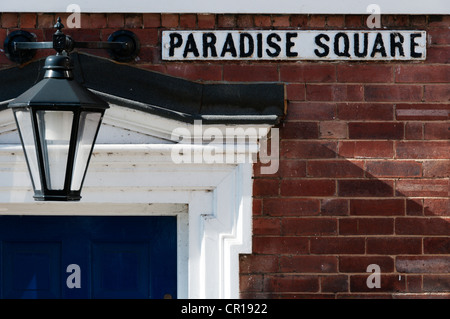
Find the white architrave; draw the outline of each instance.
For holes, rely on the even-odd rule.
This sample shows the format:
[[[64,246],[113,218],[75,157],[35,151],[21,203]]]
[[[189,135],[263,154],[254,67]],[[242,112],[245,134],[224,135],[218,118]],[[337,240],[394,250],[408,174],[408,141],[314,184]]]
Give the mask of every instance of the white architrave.
[[[0,113],[0,214],[67,215],[176,215],[178,219],[178,298],[239,298],[239,254],[251,253],[252,233],[252,163],[248,161],[229,163],[175,163],[172,159],[172,151],[178,145],[167,139],[171,130],[180,125],[193,129],[187,125],[138,111],[112,106],[112,112],[108,112],[101,130],[109,126],[122,134],[115,134],[116,144],[104,144],[111,142],[107,136],[100,135],[93,154],[79,203],[33,202],[30,181],[22,149],[19,144],[1,144],[14,139],[12,119],[9,109]],[[183,150],[198,152],[212,146],[216,152],[228,152],[232,148],[236,157],[242,151],[248,160],[249,152],[254,152],[258,145],[248,145],[244,148],[227,145],[184,145]],[[267,133],[269,126],[261,126],[257,133]],[[141,142],[148,137],[149,144],[133,144],[133,139]],[[153,137],[142,133],[152,132]],[[159,140],[159,144],[150,144]],[[225,126],[218,129],[225,131]]]

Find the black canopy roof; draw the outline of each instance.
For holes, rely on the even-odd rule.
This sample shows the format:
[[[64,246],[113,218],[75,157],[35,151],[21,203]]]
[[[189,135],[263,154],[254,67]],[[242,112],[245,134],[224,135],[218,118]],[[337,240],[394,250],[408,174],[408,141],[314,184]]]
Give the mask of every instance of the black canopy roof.
[[[71,53],[74,68],[75,79],[108,102],[154,114],[186,122],[192,122],[196,119],[202,119],[205,123],[216,124],[265,124],[276,125],[281,121],[285,113],[285,89],[283,83],[202,83],[185,80],[123,64],[119,64],[109,60],[81,53]],[[0,70],[0,101],[7,101],[15,98],[42,79],[44,72],[43,68],[44,60],[39,60],[24,66]],[[0,105],[0,110],[7,108],[7,102]]]

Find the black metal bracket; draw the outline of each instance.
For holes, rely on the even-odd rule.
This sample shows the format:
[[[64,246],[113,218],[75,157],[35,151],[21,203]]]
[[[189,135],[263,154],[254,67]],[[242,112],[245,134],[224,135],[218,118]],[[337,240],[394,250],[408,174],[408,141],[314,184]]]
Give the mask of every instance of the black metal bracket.
[[[86,42],[73,40],[70,36],[64,34],[61,30],[64,26],[61,22],[61,18],[58,18],[57,22],[54,27],[58,30],[53,35],[53,41],[45,42],[36,42],[36,36],[28,31],[18,30],[11,32],[4,41],[4,50],[7,57],[12,61],[21,64],[25,63],[33,59],[38,49],[53,49],[57,51],[57,54],[68,53],[72,52],[75,48],[96,49],[106,49],[111,58],[119,62],[129,62],[134,60],[138,55],[140,48],[140,43],[138,38],[133,32],[126,30],[120,30],[115,32],[110,35],[107,42],[103,41],[92,41]]]

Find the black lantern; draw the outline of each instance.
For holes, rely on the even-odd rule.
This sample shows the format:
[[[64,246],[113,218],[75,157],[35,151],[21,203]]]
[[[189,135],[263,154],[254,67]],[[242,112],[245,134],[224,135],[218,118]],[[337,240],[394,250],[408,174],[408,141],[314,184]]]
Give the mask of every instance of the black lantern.
[[[74,48],[107,49],[112,58],[121,62],[131,61],[136,58],[140,48],[139,40],[132,32],[125,30],[116,31],[109,37],[108,42],[79,42],[64,34],[61,30],[64,27],[59,17],[55,25],[56,31],[51,42],[34,42],[36,37],[26,31],[17,30],[10,33],[4,43],[5,53],[12,61],[23,63],[32,59],[37,49],[54,48],[58,54],[46,58],[44,79],[9,103],[9,107],[13,110],[35,193],[35,200],[76,201],[81,199],[81,190],[95,142],[105,110],[109,107],[107,103],[79,84],[73,78],[71,62],[68,55]]]
[[[14,113],[35,192],[34,199],[39,200],[75,201],[80,200],[81,189],[88,165],[105,110],[109,108],[108,104],[73,80],[70,58],[64,54],[60,54],[46,58],[44,79],[18,97],[9,104]]]

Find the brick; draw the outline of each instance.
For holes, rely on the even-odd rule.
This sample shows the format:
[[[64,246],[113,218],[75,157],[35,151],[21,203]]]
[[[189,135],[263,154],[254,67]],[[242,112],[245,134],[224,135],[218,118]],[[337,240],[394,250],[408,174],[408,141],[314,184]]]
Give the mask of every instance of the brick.
[[[36,27],[37,19],[37,15],[34,13],[21,13],[20,16],[20,28],[25,29],[32,29]]]
[[[197,21],[197,15],[195,14],[181,14],[179,20],[179,24],[181,28],[185,28],[192,29],[196,27]]]
[[[310,249],[312,254],[363,254],[365,250],[365,239],[356,237],[355,238],[349,237],[345,238],[341,237],[316,237],[310,239]]]
[[[347,132],[347,124],[346,122],[336,121],[323,121],[321,122],[320,123],[320,138],[339,139],[343,139],[347,138],[348,133]]]
[[[428,292],[450,292],[450,275],[424,275],[423,278],[423,291]]]
[[[311,120],[318,121],[327,120],[331,120],[335,119],[336,111],[336,103],[310,102],[289,102],[288,105],[287,117],[285,118],[288,120]]]
[[[309,15],[301,14],[294,14],[292,15],[291,16],[291,27],[296,28],[303,27],[307,27],[309,18]]]
[[[309,16],[308,27],[315,28],[324,28],[326,25],[326,17],[323,15],[311,15]]]
[[[385,103],[337,103],[337,117],[341,120],[393,120],[394,116],[394,105]]]
[[[337,272],[337,264],[338,264],[336,256],[280,256],[280,272],[297,273],[330,273]]]
[[[337,28],[344,27],[345,23],[345,16],[343,15],[327,15],[326,17],[327,25],[328,27]]]
[[[367,267],[372,264],[376,264],[380,267],[381,273],[386,273],[394,271],[394,261],[392,257],[386,256],[339,256],[339,272],[348,273],[367,273]]]
[[[263,198],[263,211],[265,215],[270,216],[313,216],[319,214],[319,208],[320,204],[318,199],[308,199],[286,198]]]
[[[419,85],[365,85],[364,90],[364,97],[366,101],[376,102],[399,101],[397,102],[412,101],[421,101],[423,88]]]
[[[394,220],[391,218],[343,218],[339,220],[339,234],[342,235],[390,235],[394,234]]]
[[[326,84],[306,84],[306,96],[307,100],[312,101],[362,101],[364,97],[364,91],[362,85],[354,84],[332,84],[334,85]]]
[[[254,217],[253,220],[253,234],[256,235],[280,235],[281,231],[280,220],[276,218],[268,218]]]
[[[332,178],[351,177],[364,177],[364,171],[362,168],[364,164],[362,161],[333,160],[324,160],[322,161],[308,161],[307,166],[307,176],[312,177],[328,177]]]
[[[394,68],[396,82],[415,83],[434,83],[439,82],[448,83],[450,80],[450,67],[447,65],[401,65]]]
[[[381,24],[385,27],[408,27],[409,25],[409,16],[407,15],[401,15],[395,14],[397,15],[382,15],[382,19]]]
[[[281,196],[333,196],[335,193],[335,181],[329,180],[299,179],[301,180],[281,180],[280,191]]]
[[[97,29],[98,28],[105,28],[107,25],[107,15],[103,13],[91,13],[87,22],[89,23],[88,26],[85,26],[85,22],[82,15],[81,20],[81,25],[84,29],[88,27]],[[142,27],[142,15],[141,18],[141,23],[140,27]]]
[[[410,293],[414,293],[415,292],[419,293],[422,292],[422,276],[420,275],[408,275],[406,278],[407,287],[407,291]]]
[[[443,104],[433,104],[419,103],[417,104],[397,104],[396,109],[396,119],[399,120],[448,120],[450,113],[450,109],[449,105]]]
[[[240,269],[240,273],[269,273],[278,271],[278,257],[271,255],[240,255],[239,259],[240,261],[239,265]]]
[[[423,205],[424,211],[424,215],[427,216],[449,216],[450,218],[450,198],[440,199],[426,198]]]
[[[336,80],[335,75],[335,65],[311,64],[290,64],[288,65],[280,65],[280,80],[287,82],[333,82]]]
[[[143,22],[144,28],[157,28],[161,26],[161,15],[157,13],[144,13],[143,16]]]
[[[448,46],[431,46],[427,51],[427,59],[428,63],[433,63],[446,64],[450,63],[450,55],[449,51]],[[441,78],[436,77],[429,81],[430,82],[447,82]]]
[[[350,180],[338,180],[338,196],[359,197],[386,197],[393,196],[393,182],[386,180],[364,180],[352,179]]]
[[[393,82],[393,70],[392,66],[386,65],[378,65],[356,64],[342,64],[336,66],[337,82],[364,83],[384,83]]]
[[[395,192],[396,190],[396,196],[419,197],[445,197],[449,195],[448,179],[439,180],[435,179],[405,179],[396,181]]]
[[[405,123],[405,139],[410,140],[422,140],[423,138],[423,123],[421,122],[407,122],[409,123]]]
[[[177,14],[167,13],[169,14],[161,14],[161,26],[167,28],[175,28],[179,26],[179,15]]]
[[[240,275],[239,278],[239,285],[240,291],[255,292],[257,292],[262,291],[263,287],[263,276],[261,275],[257,275],[251,274],[253,275]]]
[[[388,237],[384,238],[370,237],[367,240],[367,254],[384,254],[388,255],[411,254],[422,254],[422,238],[412,237],[394,237],[390,238]]]
[[[348,280],[348,276],[344,275],[331,275],[329,276],[322,276],[321,279],[321,291],[324,292],[347,292],[348,290],[349,285]]]
[[[350,199],[350,215],[365,216],[401,216],[405,215],[405,201],[402,199]]]
[[[124,15],[120,13],[108,13],[107,16],[107,26],[110,28],[122,28],[124,25],[125,20],[124,19]]]
[[[272,21],[270,15],[254,15],[254,23],[255,27],[267,28],[271,27],[272,23]]]
[[[304,101],[305,99],[305,95],[306,89],[304,84],[297,84],[293,83],[295,84],[287,84],[286,87],[286,96],[288,100],[293,101]]]
[[[276,65],[263,65],[257,64],[253,65],[233,64],[225,64],[223,67],[223,77],[225,81],[263,81],[271,82],[272,81],[278,81],[278,71]]]
[[[366,172],[372,176],[377,177],[420,177],[422,174],[422,165],[420,162],[410,161],[368,161],[366,165]]]
[[[394,155],[393,141],[343,141],[339,143],[339,156],[350,158],[392,158]]]
[[[220,65],[212,64],[208,65],[200,64],[193,64],[181,63],[179,64],[171,64],[167,65],[167,73],[173,76],[179,77],[195,81],[220,81],[222,78],[222,68]]]
[[[447,273],[450,268],[450,256],[398,256],[396,259],[396,269],[398,272],[409,273]]]
[[[292,236],[308,236],[331,235],[337,235],[337,222],[335,218],[319,218],[315,217],[309,218],[302,217],[300,218],[283,218],[281,222],[281,230],[283,235]]]
[[[424,254],[443,254],[448,255],[450,251],[450,236],[445,236],[447,237],[427,237],[423,239],[424,244]]]
[[[252,203],[253,201],[252,211],[252,215],[255,216],[261,216],[262,214],[262,201],[264,201],[260,198],[253,198]]]
[[[276,28],[282,28],[289,27],[290,25],[290,16],[288,15],[273,15],[272,18],[272,26]]]
[[[321,200],[320,215],[325,216],[345,216],[349,214],[349,207],[348,200],[340,199],[329,198]]]
[[[223,15],[223,14],[221,15],[217,15],[217,26],[220,28],[232,28],[236,27],[236,15],[227,14]]]
[[[53,27],[55,23],[55,18],[53,14],[50,14],[38,13],[37,18],[37,24],[38,28],[49,28],[53,29]],[[54,34],[54,30],[52,30],[53,32]]]
[[[423,216],[424,207],[423,206],[423,199],[406,199],[406,215],[411,216]]]
[[[369,273],[366,275],[350,275],[350,291],[353,292],[406,292],[406,277],[404,276],[399,277],[398,275],[384,274],[380,274],[380,288],[375,287],[370,289],[367,284],[367,280],[370,275]]]
[[[395,149],[397,158],[416,159],[446,159],[450,158],[450,141],[407,141],[405,142],[396,142]]]
[[[366,17],[361,15],[345,15],[345,26],[348,27],[352,27],[359,28],[365,25]]]
[[[428,218],[406,217],[398,217],[395,222],[395,228],[396,234],[401,235],[450,235],[450,219],[446,219],[441,217]]]
[[[430,45],[446,45],[450,44],[450,35],[448,31],[448,27],[444,27],[446,28],[433,28],[428,30],[428,34],[429,40]]]
[[[16,13],[9,12],[11,13],[9,13],[5,12],[1,14],[1,26],[4,28],[17,28],[19,24],[19,15]]]
[[[293,141],[281,141],[281,156],[286,158],[305,159],[309,158],[313,159],[326,158],[336,158],[336,143],[332,142],[298,141]]]
[[[431,140],[439,139],[444,140],[450,140],[450,120],[449,122],[439,123],[425,123],[424,126],[424,139]]]
[[[201,29],[211,29],[215,28],[216,20],[216,16],[213,14],[198,14],[197,16],[197,20],[198,28]]]
[[[319,136],[319,131],[318,124],[313,122],[285,122],[284,126],[281,131],[281,139],[317,139]]]
[[[279,166],[280,164],[279,170],[280,176],[283,176],[284,178],[289,177],[305,177],[306,175],[306,162],[301,160],[281,160]]]
[[[448,84],[432,84],[428,85],[424,85],[424,101],[429,102],[446,102],[450,101],[450,85]]]
[[[353,122],[348,124],[349,138],[352,139],[403,139],[404,133],[404,123],[378,122]]]
[[[277,292],[319,292],[319,284],[317,276],[293,275],[267,275],[264,279],[264,291]]]
[[[256,196],[273,196],[278,195],[279,180],[275,179],[271,179],[257,178],[259,179],[254,179],[253,188],[253,195]]]
[[[277,255],[282,254],[303,254],[308,253],[308,239],[303,237],[285,237],[275,236],[265,237],[253,236],[253,253],[258,254],[273,254]]]
[[[143,26],[143,19],[142,14],[129,13],[125,13],[127,14],[124,14],[124,26],[127,28],[142,28]]]

